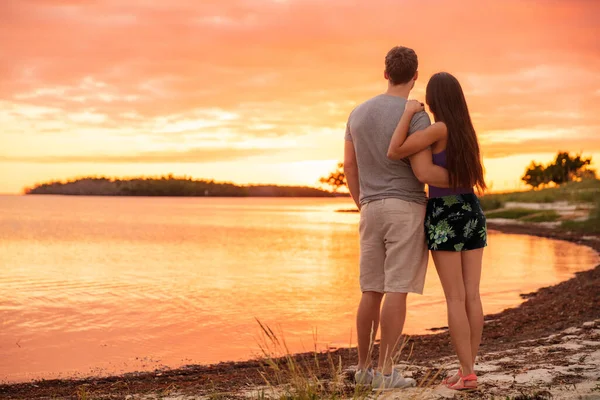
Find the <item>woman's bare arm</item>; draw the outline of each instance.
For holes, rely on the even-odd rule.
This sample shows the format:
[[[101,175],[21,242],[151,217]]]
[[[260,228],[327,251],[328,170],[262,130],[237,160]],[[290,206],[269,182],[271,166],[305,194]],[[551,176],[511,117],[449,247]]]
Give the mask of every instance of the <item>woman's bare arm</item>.
[[[393,137],[388,150],[388,158],[394,160],[399,160],[413,155],[422,151],[430,146],[434,143],[445,138],[447,134],[446,125],[442,122],[437,122],[422,130],[416,132],[398,144],[398,140],[395,142]],[[400,127],[400,122],[396,130],[397,132]],[[401,138],[403,134],[399,132],[399,137]]]

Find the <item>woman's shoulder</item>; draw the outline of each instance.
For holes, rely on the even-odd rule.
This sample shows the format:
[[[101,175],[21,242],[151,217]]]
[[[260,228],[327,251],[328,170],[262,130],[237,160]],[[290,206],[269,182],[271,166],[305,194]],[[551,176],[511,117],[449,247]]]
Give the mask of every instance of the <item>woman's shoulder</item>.
[[[447,137],[448,130],[446,124],[443,122],[439,121],[434,123],[429,127],[429,129],[430,133],[435,136],[437,140],[439,140]]]
[[[447,128],[446,124],[442,121],[436,121],[438,122],[434,122],[431,126],[433,127],[435,126],[436,128],[444,131],[447,132]]]

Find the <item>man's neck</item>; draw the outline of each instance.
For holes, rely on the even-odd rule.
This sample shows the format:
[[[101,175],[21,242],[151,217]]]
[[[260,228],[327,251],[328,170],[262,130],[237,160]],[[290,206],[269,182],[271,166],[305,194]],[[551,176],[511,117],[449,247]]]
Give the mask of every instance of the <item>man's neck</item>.
[[[402,98],[407,99],[412,89],[412,85],[408,84],[398,85],[394,85],[388,84],[388,88],[385,94]]]

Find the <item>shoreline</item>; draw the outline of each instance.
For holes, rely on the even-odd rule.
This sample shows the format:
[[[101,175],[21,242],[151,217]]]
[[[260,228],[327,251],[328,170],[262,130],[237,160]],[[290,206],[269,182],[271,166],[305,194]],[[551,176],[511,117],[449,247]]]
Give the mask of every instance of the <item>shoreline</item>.
[[[145,398],[142,396],[160,393],[164,396],[174,393],[194,396],[219,394],[233,399],[250,388],[264,386],[265,381],[261,374],[267,364],[259,359],[239,362],[227,362],[211,365],[193,365],[175,369],[130,373],[118,376],[58,380],[43,380],[24,383],[0,384],[0,397],[10,399],[78,398],[77,394],[83,386],[91,398]],[[526,300],[517,307],[507,309],[499,313],[486,315],[482,349],[484,355],[510,351],[525,341],[541,341],[570,329],[600,318],[600,264],[589,270],[578,273],[569,280],[521,296]],[[410,336],[410,343],[415,347],[409,362],[424,368],[434,368],[439,359],[453,355],[448,332],[444,331],[436,333]],[[547,227],[533,225],[497,225],[490,221],[488,228],[510,234],[523,234],[567,241],[588,246],[600,253],[600,236],[593,235],[588,236],[572,232],[566,232]],[[333,356],[335,360],[340,360],[345,369],[357,363],[356,347],[339,349],[328,353],[318,353],[316,357],[323,367],[317,372],[319,379],[332,379],[328,357]],[[316,359],[314,353],[303,353],[292,356],[299,362]],[[413,376],[419,380],[423,371],[416,371]],[[375,358],[379,349],[376,345],[374,352]]]

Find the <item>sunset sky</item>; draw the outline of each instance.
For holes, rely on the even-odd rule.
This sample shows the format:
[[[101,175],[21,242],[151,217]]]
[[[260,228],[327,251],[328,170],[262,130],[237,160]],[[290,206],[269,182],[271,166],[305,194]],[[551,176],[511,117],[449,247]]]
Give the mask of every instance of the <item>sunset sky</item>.
[[[314,184],[342,158],[344,129],[348,114],[357,104],[384,91],[383,62],[386,52],[397,43],[414,48],[419,56],[421,77],[412,96],[423,99],[427,78],[441,69],[455,74],[463,85],[480,139],[489,183],[494,191],[516,188],[521,174],[532,159],[546,162],[559,150],[582,151],[600,162],[600,0],[467,0],[377,1],[327,0],[1,0],[0,11],[0,193],[18,193],[35,182],[89,175],[125,176],[172,174],[244,183]]]

